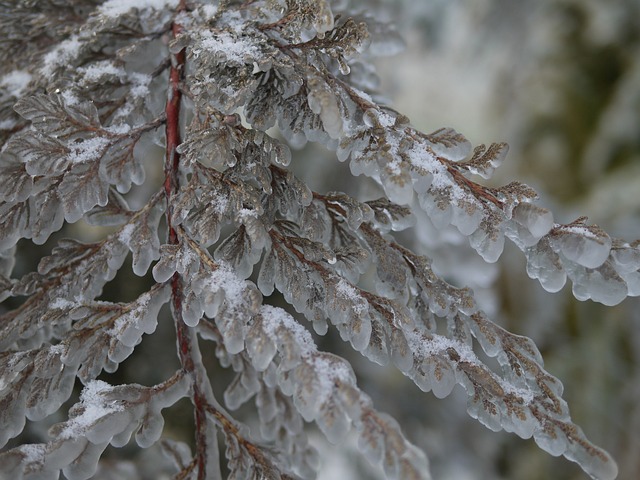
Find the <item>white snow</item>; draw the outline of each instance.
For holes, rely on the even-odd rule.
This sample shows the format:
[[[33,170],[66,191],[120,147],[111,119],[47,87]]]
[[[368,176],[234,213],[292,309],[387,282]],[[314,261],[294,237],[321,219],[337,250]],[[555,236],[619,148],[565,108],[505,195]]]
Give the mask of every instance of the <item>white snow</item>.
[[[124,226],[120,231],[118,235],[118,240],[122,243],[128,246],[131,240],[131,236],[136,228],[136,225],[132,223]]]
[[[452,348],[456,351],[460,358],[459,362],[478,363],[478,358],[470,347],[466,344],[460,341],[451,339],[441,335],[433,334],[426,336],[419,332],[415,331],[405,331],[405,336],[412,352],[417,356],[429,357],[431,356],[445,354],[448,348]]]
[[[260,313],[263,319],[263,325],[265,332],[273,341],[277,343],[278,331],[280,327],[284,328],[292,334],[296,340],[302,356],[307,356],[317,351],[310,333],[296,321],[291,315],[281,308],[275,307],[268,305],[262,305],[260,309]]]
[[[67,106],[72,106],[76,105],[81,102],[80,101],[77,97],[72,91],[66,90],[61,93],[61,94],[64,101]]]
[[[97,380],[93,380],[88,383],[81,393],[80,400],[84,409],[81,414],[69,420],[67,424],[58,437],[60,439],[69,439],[84,434],[86,430],[98,420],[114,412],[122,411],[125,408],[120,404],[113,402],[106,403],[103,393],[111,390],[112,386],[103,381]]]
[[[211,203],[214,207],[215,214],[216,213],[221,215],[224,214],[226,210],[229,203],[229,201],[228,197],[221,195],[217,195],[211,202]]]
[[[253,209],[249,209],[243,208],[237,212],[237,216],[240,221],[243,221],[249,218],[259,218],[259,215],[257,211]]]
[[[601,242],[603,238],[599,236],[586,227],[578,225],[562,225],[562,231],[568,233],[574,234],[582,237],[592,239]]]
[[[20,452],[24,454],[24,458],[23,462],[27,465],[34,463],[40,463],[44,461],[45,455],[47,452],[47,444],[26,444],[19,447]]]
[[[218,52],[223,53],[227,60],[237,63],[242,64],[251,59],[249,63],[253,63],[253,58],[261,58],[260,51],[244,37],[237,37],[233,36],[227,32],[216,33],[215,35],[209,31],[202,31],[201,38],[199,46],[211,52]]]
[[[381,126],[384,127],[391,127],[395,125],[396,117],[382,111],[381,110],[378,114],[378,122],[379,120]]]
[[[356,289],[346,281],[344,279],[340,279],[340,280],[336,285],[336,293],[341,297],[351,303],[353,312],[357,315],[365,313],[368,307],[366,302],[361,296]]]
[[[86,81],[90,82],[94,82],[106,75],[113,75],[122,78],[125,76],[125,72],[123,68],[116,66],[113,62],[106,60],[102,61],[96,62],[87,67],[80,68],[78,70],[83,76]]]
[[[105,130],[111,133],[118,135],[123,135],[131,131],[131,126],[126,123],[119,123],[121,124],[110,125],[110,126],[105,128]]]
[[[79,143],[72,145],[70,149],[71,151],[68,156],[69,160],[74,163],[80,163],[92,161],[97,159],[104,153],[104,149],[109,145],[110,140],[104,137],[98,136],[84,140]]]
[[[1,77],[0,82],[0,87],[7,90],[8,95],[19,99],[28,85],[32,78],[32,75],[26,71],[22,70],[15,70]]]
[[[98,11],[104,15],[112,18],[120,16],[135,8],[139,10],[151,9],[160,10],[167,8],[176,7],[178,2],[177,0],[109,0],[100,6]]]
[[[218,6],[210,4],[205,4],[200,7],[205,17],[205,18],[210,19],[214,17],[218,11]]]
[[[353,384],[353,374],[349,365],[344,361],[338,358],[325,355],[316,355],[311,359],[311,364],[316,373],[319,384],[318,393],[319,393],[318,404],[321,405],[329,398],[335,387],[336,382],[340,382],[349,385]]]
[[[153,79],[151,75],[138,73],[130,73],[129,78],[132,84],[130,91],[130,95],[135,98],[140,98],[145,97],[149,95],[149,85]]]
[[[219,262],[218,268],[211,272],[205,283],[212,291],[223,290],[225,295],[225,300],[229,309],[234,310],[240,306],[243,302],[247,287],[245,281],[237,276],[232,268],[223,262]]]
[[[51,51],[44,56],[41,72],[44,76],[51,76],[56,68],[69,62],[77,57],[80,50],[81,44],[78,35],[73,34],[69,39],[62,42]]]
[[[50,309],[65,309],[70,308],[76,305],[72,302],[66,299],[62,298],[57,298],[57,299],[50,303],[49,306]]]

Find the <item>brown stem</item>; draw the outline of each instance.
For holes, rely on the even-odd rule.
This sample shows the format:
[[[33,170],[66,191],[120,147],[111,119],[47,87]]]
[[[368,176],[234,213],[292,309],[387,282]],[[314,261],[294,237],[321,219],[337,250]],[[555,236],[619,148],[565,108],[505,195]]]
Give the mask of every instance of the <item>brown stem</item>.
[[[196,449],[196,463],[198,471],[197,480],[202,480],[206,478],[207,467],[206,463],[208,443],[206,432],[206,414],[205,407],[208,403],[199,381],[193,351],[193,344],[196,340],[192,331],[184,322],[182,316],[183,285],[181,276],[176,272],[171,279],[173,317],[175,322],[179,357],[183,370],[192,377],[193,387],[193,394],[192,401],[195,407]],[[179,244],[178,233],[172,221],[172,210],[171,199],[179,190],[180,155],[177,150],[181,142],[180,129],[180,115],[182,92],[180,87],[184,74],[186,55],[184,49],[173,55],[169,75],[169,87],[168,98],[165,110],[166,118],[166,142],[164,190],[167,201],[167,210],[166,217],[168,232],[168,244]],[[179,23],[173,22],[171,29],[174,39],[181,33],[182,27]],[[178,11],[182,11],[186,9],[185,1],[181,0]]]
[[[255,463],[263,466],[265,471],[277,470],[277,468],[265,454],[260,447],[249,440],[242,435],[237,425],[221,410],[212,405],[207,404],[205,407],[207,411],[223,429],[226,435],[234,437],[239,446],[245,450],[253,459]],[[285,474],[280,474],[281,479],[291,478]]]

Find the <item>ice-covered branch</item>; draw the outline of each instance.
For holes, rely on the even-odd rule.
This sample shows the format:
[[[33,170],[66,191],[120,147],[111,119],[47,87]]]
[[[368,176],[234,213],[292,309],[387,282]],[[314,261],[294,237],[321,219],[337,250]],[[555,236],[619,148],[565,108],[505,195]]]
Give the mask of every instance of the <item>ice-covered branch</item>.
[[[577,426],[570,422],[560,382],[543,370],[541,354],[529,339],[511,334],[491,322],[478,308],[470,290],[452,287],[434,274],[428,260],[389,240],[365,219],[381,223],[382,231],[392,228],[401,229],[407,226],[406,209],[381,202],[358,204],[344,195],[314,195],[314,218],[321,217],[322,207],[329,220],[321,224],[324,228],[312,230],[313,239],[300,239],[303,230],[291,224],[275,222],[271,230],[272,248],[263,262],[257,285],[268,295],[275,285],[295,308],[309,318],[320,333],[325,332],[324,319],[329,318],[345,339],[370,359],[384,364],[389,358],[424,391],[432,390],[437,397],[446,397],[458,382],[469,394],[469,413],[490,428],[512,431],[525,438],[533,436],[542,448],[579,462],[584,469],[598,478],[612,478],[617,471],[615,463],[606,453],[589,443]],[[370,252],[376,266],[377,288],[384,296],[367,292],[339,275],[341,269],[333,252],[316,243],[320,238],[329,239],[329,245],[338,245],[347,230],[359,237]],[[473,352],[474,337],[488,356],[497,358],[502,369],[500,373],[493,372]],[[449,333],[446,337],[437,333],[439,322],[445,322]]]
[[[144,334],[152,334],[156,329],[158,311],[168,300],[168,290],[159,284],[133,302],[126,304],[113,304],[106,302],[79,304],[61,299],[49,306],[49,319],[53,318],[64,324],[74,322],[73,329],[56,345],[47,344],[30,350],[6,351],[2,353],[3,362],[0,371],[0,401],[3,407],[0,416],[0,444],[5,444],[8,439],[18,434],[24,426],[25,417],[31,420],[40,420],[58,409],[71,395],[75,377],[80,378],[85,384],[95,379],[103,370],[112,372],[129,356]]]
[[[127,385],[113,386],[98,380],[89,381],[81,393],[80,401],[71,408],[68,421],[52,426],[49,432],[53,440],[45,444],[27,444],[16,447],[0,454],[0,471],[9,478],[18,480],[34,478],[58,478],[61,471],[69,480],[82,480],[90,478],[96,471],[101,454],[109,444],[118,447],[126,445],[134,432],[136,441],[140,447],[147,448],[159,440],[164,421],[160,411],[172,405],[187,394],[189,383],[183,372],[178,372],[172,378],[156,386]]]
[[[507,430],[536,441],[543,450],[575,460],[592,477],[607,480],[616,476],[616,464],[607,453],[591,444],[570,418],[560,381],[547,372],[534,342],[498,327],[479,307],[471,289],[451,286],[431,268],[431,260],[401,245],[392,233],[412,227],[416,209],[423,209],[437,228],[454,225],[488,263],[499,259],[506,236],[526,254],[528,274],[554,293],[571,278],[575,297],[612,305],[640,293],[640,244],[613,238],[584,218],[561,225],[550,211],[535,204],[537,193],[524,184],[483,185],[508,154],[506,143],[473,148],[459,132],[444,128],[427,135],[413,127],[405,116],[380,103],[370,57],[397,49],[399,37],[370,14],[345,2],[290,0],[204,2],[176,0],[43,2],[0,2],[0,29],[3,33],[0,69],[0,318],[0,445],[11,444],[0,456],[0,474],[14,478],[89,478],[107,445],[124,446],[135,431],[139,447],[147,448],[162,436],[161,410],[188,395],[195,418],[195,452],[182,442],[164,440],[164,453],[174,462],[177,479],[221,479],[218,440],[223,438],[232,477],[312,478],[318,467],[317,455],[307,440],[304,423],[313,421],[332,443],[355,430],[361,450],[392,479],[430,478],[427,458],[403,435],[398,422],[374,409],[371,398],[357,387],[354,371],[345,359],[318,350],[302,321],[306,319],[321,336],[334,326],[343,340],[375,363],[393,364],[422,390],[443,399],[459,384],[468,394],[467,412],[492,430]],[[170,302],[179,372],[154,388],[131,384],[112,386],[97,377],[114,372],[157,327],[159,310]],[[383,188],[384,197],[366,202],[336,191],[314,192],[290,167],[296,148],[309,141],[323,145],[349,164],[352,174],[369,176]],[[200,345],[214,346],[219,365],[236,373],[223,395],[229,411],[255,397],[255,430],[251,431],[215,400],[213,378],[201,356]],[[33,430],[26,422],[51,418],[71,396],[76,379],[85,386],[67,421],[52,427],[48,443],[16,446]],[[122,268],[129,257],[134,275],[157,281],[131,302],[110,301],[113,284],[129,280]],[[23,239],[42,246],[37,268],[31,273]],[[58,230],[76,238],[59,240]],[[285,140],[270,134],[275,126]]]
[[[239,35],[233,31],[222,31],[211,41],[195,36],[181,38],[177,45],[198,44],[207,46],[190,49],[189,58],[196,73],[188,81],[197,105],[204,109],[208,105],[230,114],[238,107],[244,107],[248,120],[255,129],[264,130],[276,124],[292,144],[309,140],[335,147],[340,160],[349,159],[353,175],[365,174],[380,182],[389,198],[396,203],[407,204],[415,197],[437,227],[455,225],[487,262],[495,262],[502,253],[505,235],[525,251],[529,262],[528,273],[550,291],[558,291],[568,276],[574,283],[574,296],[582,300],[590,298],[609,305],[618,303],[628,296],[637,296],[640,292],[640,280],[637,245],[590,233],[596,226],[580,229],[554,223],[552,213],[532,203],[538,194],[528,186],[516,182],[500,187],[487,187],[473,180],[473,174],[488,179],[504,160],[508,147],[503,143],[476,147],[472,152],[468,140],[449,128],[425,134],[412,127],[406,117],[385,106],[378,105],[369,94],[354,88],[344,80],[346,68],[334,69],[328,60],[337,50],[358,41],[365,33],[356,34],[352,23],[347,21],[336,26],[330,35],[299,44],[286,42],[278,28],[268,26],[258,27],[255,36]],[[212,70],[218,73],[217,90],[204,89],[205,80],[196,72]],[[349,63],[340,56],[341,65]],[[349,53],[355,56],[358,47]]]
[[[431,269],[428,259],[418,256],[394,242],[388,242],[369,225],[360,226],[367,237],[379,240],[372,250],[377,258],[387,254],[385,249],[390,248],[401,253],[410,280],[410,303],[425,305],[412,325],[400,324],[406,345],[392,345],[402,350],[394,356],[404,360],[395,364],[423,390],[432,390],[437,397],[446,397],[457,383],[461,384],[469,394],[468,413],[493,430],[503,429],[514,432],[524,438],[534,437],[539,446],[553,455],[562,455],[578,463],[584,470],[595,478],[616,478],[617,465],[608,454],[588,441],[578,426],[571,422],[566,402],[561,397],[563,389],[561,382],[543,369],[541,353],[530,339],[513,334],[492,323],[477,306],[470,290],[455,288],[437,277]],[[496,358],[501,368],[501,373],[492,372],[473,352],[474,337],[486,355]],[[446,321],[448,335],[444,336],[437,333],[438,321]]]
[[[353,372],[344,360],[334,355],[317,350],[308,332],[283,310],[264,305],[248,327],[246,351],[232,356],[227,351],[219,353],[238,370],[240,383],[226,393],[227,402],[236,407],[256,394],[261,409],[273,412],[278,418],[278,409],[273,392],[265,396],[263,392],[270,391],[275,388],[293,399],[293,405],[305,421],[315,421],[330,441],[338,442],[353,428],[358,434],[360,448],[372,463],[382,465],[388,478],[430,478],[427,460],[423,453],[406,440],[395,420],[375,410],[369,397],[357,388]],[[204,325],[205,337],[216,339],[216,334]],[[249,364],[243,362],[240,358],[246,356],[251,360]],[[287,419],[278,420],[287,425]],[[304,462],[303,456],[299,461]]]

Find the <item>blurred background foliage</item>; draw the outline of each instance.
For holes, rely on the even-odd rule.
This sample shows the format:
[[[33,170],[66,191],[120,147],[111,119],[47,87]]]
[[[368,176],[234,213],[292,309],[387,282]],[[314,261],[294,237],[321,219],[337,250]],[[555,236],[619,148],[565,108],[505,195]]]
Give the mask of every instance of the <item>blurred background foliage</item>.
[[[507,161],[491,181],[501,185],[517,178],[540,191],[541,204],[553,210],[557,221],[567,223],[584,214],[612,235],[632,241],[640,236],[640,0],[361,0],[368,12],[375,3],[408,43],[403,53],[377,60],[381,83],[380,90],[389,104],[406,115],[424,132],[452,126],[475,144],[505,141],[511,146]],[[574,301],[568,285],[558,294],[549,294],[526,275],[524,256],[510,243],[496,265],[486,265],[454,230],[436,231],[424,217],[402,240],[433,259],[436,269],[453,284],[473,286],[483,307],[496,322],[515,333],[530,336],[542,350],[547,370],[562,380],[573,419],[594,443],[608,450],[618,462],[621,480],[640,477],[640,300],[631,297],[615,308]],[[352,362],[362,388],[372,396],[378,409],[396,417],[411,440],[428,452],[435,480],[578,480],[586,477],[580,468],[566,460],[549,456],[529,440],[487,430],[466,414],[466,396],[458,386],[446,401],[424,393],[394,369],[372,365],[331,332],[318,340],[320,348],[338,353]],[[116,373],[99,377],[112,383],[135,382],[150,385],[160,382],[178,367],[172,323],[167,309],[155,335],[148,336]],[[367,200],[381,194],[366,178],[352,179],[345,164],[338,164],[333,155],[312,144],[295,153],[292,168],[316,191],[342,190]],[[312,441],[321,451],[324,466],[319,479],[382,478],[381,473],[357,455],[354,441],[331,447],[311,430]],[[79,224],[66,227],[41,247],[21,240],[14,278],[32,270],[60,237],[71,236],[93,242],[104,233]],[[105,289],[104,300],[131,301],[152,283],[150,275],[139,280],[127,266]],[[186,400],[166,412],[165,435],[193,443],[191,408]],[[217,367],[211,343],[202,344],[219,399],[233,375]],[[151,451],[137,465],[140,478],[158,478],[154,473],[162,463]],[[47,424],[31,424],[16,442],[42,439]],[[160,185],[161,167],[146,169],[155,187]],[[248,409],[237,416],[251,425],[253,421]],[[148,162],[161,166],[161,155],[151,155]],[[114,478],[105,472],[96,478]],[[64,420],[64,414],[47,422]]]

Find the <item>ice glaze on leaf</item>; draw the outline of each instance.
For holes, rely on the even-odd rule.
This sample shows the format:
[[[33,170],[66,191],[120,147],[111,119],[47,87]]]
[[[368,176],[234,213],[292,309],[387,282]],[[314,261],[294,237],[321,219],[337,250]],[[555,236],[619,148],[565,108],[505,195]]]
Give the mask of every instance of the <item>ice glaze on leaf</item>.
[[[551,211],[536,204],[537,192],[524,184],[484,185],[507,156],[507,143],[472,146],[464,136],[449,127],[423,134],[402,113],[380,103],[372,56],[389,54],[402,47],[397,30],[347,1],[284,0],[206,2],[174,0],[43,2],[0,2],[0,28],[3,33],[0,72],[0,433],[0,469],[2,478],[89,478],[95,474],[135,479],[137,457],[118,462],[116,449],[102,465],[100,459],[108,445],[151,448],[165,435],[161,411],[188,395],[195,423],[194,452],[185,443],[162,439],[163,452],[172,462],[152,474],[180,479],[221,479],[218,440],[223,441],[231,478],[314,478],[319,468],[318,454],[308,440],[304,422],[314,422],[329,442],[338,442],[353,430],[362,453],[392,479],[430,479],[427,456],[411,443],[396,420],[376,410],[370,397],[358,387],[352,366],[342,357],[317,349],[308,328],[321,335],[334,328],[342,340],[373,363],[394,366],[423,391],[445,399],[458,384],[467,394],[467,413],[491,430],[505,430],[535,441],[544,451],[576,461],[593,479],[614,479],[617,464],[573,423],[560,381],[544,369],[542,356],[531,339],[508,332],[490,318],[471,289],[454,287],[436,267],[440,258],[419,241],[407,249],[416,221],[466,240],[485,262],[498,262],[507,237],[525,254],[528,274],[550,292],[559,291],[569,278],[575,298],[613,305],[640,293],[640,243],[615,239],[583,217],[569,224],[557,223]],[[336,191],[312,191],[298,148],[309,142],[320,144],[346,162],[353,176],[365,175],[375,183],[376,200]],[[147,381],[138,351],[156,355],[144,366],[162,379],[167,359],[180,363],[177,372],[165,382]],[[161,342],[166,321],[173,321],[172,348],[152,342],[151,351],[138,346],[153,334]],[[37,438],[39,421],[56,422],[44,443],[20,444],[24,438]],[[218,385],[227,377],[207,368],[214,361],[233,372],[229,385]],[[122,366],[121,386],[97,380]],[[77,379],[84,385],[77,403],[64,413]],[[43,246],[34,254],[25,250],[30,243]],[[224,388],[225,408],[215,397]],[[141,282],[132,283],[128,266]]]

